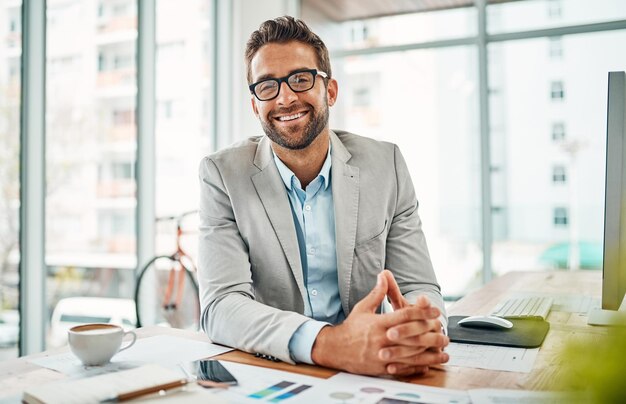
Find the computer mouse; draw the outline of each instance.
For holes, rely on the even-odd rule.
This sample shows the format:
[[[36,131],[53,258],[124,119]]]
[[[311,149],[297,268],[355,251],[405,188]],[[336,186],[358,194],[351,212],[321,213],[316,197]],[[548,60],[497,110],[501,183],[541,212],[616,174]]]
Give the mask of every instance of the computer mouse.
[[[494,316],[470,316],[465,318],[458,321],[458,325],[465,327],[472,328],[493,328],[508,329],[513,327],[513,323],[506,319],[500,317]]]

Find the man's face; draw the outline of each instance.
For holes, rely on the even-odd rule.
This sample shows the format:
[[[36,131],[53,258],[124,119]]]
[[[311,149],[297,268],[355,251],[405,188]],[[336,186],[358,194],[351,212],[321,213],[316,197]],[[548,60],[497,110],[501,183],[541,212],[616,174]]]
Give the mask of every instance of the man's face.
[[[277,97],[267,101],[260,101],[252,95],[252,107],[260,121],[264,131],[273,142],[285,148],[293,150],[303,149],[309,146],[328,126],[329,107],[335,103],[337,92],[337,84],[334,79],[330,79],[327,87],[322,77],[318,75],[315,80],[315,85],[310,90],[303,92],[293,92],[286,83],[282,83]],[[319,69],[314,48],[302,43],[293,41],[284,44],[276,43],[267,44],[260,48],[251,61],[250,67],[253,84],[263,79],[284,77],[297,70],[306,69]]]

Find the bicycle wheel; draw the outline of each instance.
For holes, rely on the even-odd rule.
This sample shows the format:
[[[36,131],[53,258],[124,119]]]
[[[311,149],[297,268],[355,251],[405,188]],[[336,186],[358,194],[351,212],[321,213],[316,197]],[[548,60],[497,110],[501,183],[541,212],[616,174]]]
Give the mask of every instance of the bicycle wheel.
[[[178,260],[169,256],[158,256],[149,261],[140,272],[136,282],[135,297],[137,320],[137,326],[159,325],[187,329],[198,329],[200,311],[198,286],[192,273]]]

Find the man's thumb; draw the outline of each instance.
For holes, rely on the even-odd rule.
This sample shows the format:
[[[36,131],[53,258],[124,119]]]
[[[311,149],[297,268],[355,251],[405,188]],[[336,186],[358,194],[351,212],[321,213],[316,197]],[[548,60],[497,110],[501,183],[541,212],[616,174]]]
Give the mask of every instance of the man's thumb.
[[[368,295],[363,298],[353,309],[359,311],[375,312],[382,302],[385,297],[387,293],[388,285],[386,277],[380,272],[377,277],[377,282],[375,286]]]

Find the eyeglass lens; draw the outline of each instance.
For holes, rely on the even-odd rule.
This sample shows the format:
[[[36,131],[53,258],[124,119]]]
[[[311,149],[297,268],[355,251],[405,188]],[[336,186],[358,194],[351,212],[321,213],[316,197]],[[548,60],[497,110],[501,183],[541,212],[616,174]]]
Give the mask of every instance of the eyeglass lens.
[[[287,83],[293,92],[301,92],[306,91],[312,88],[314,83],[314,75],[310,72],[296,72],[287,77]],[[254,89],[256,95],[263,100],[270,99],[276,97],[280,88],[279,80],[272,79],[259,83]]]

